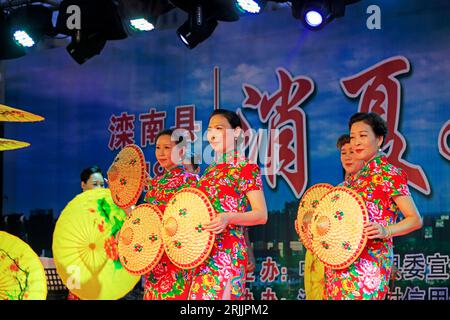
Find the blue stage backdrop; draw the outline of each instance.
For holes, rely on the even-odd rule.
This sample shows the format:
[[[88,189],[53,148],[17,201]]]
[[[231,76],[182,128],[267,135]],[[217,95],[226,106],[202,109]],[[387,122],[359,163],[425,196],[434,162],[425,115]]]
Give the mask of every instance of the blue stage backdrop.
[[[396,1],[376,1],[381,9],[381,30],[369,30],[366,25],[368,3],[362,1],[347,8],[345,17],[334,21],[319,32],[308,31],[293,18],[289,8],[241,18],[238,22],[220,24],[211,37],[191,51],[180,43],[173,29],[109,42],[102,53],[79,66],[62,47],[31,54],[5,63],[6,89],[6,104],[44,116],[46,121],[35,123],[5,123],[5,137],[30,142],[31,147],[4,153],[4,213],[20,212],[28,215],[32,209],[51,209],[56,218],[68,202],[80,191],[79,172],[85,167],[98,163],[105,173],[118,151],[131,142],[143,148],[152,176],[161,169],[155,164],[154,149],[156,133],[163,128],[177,127],[191,130],[195,151],[203,155],[202,170],[206,167],[210,154],[204,133],[214,106],[238,111],[253,137],[247,140],[251,156],[255,156],[264,173],[264,190],[270,214],[267,225],[252,228],[250,232],[258,263],[255,272],[249,275],[248,299],[304,299],[303,270],[305,251],[293,229],[300,197],[308,187],[321,182],[337,184],[343,180],[336,139],[348,130],[348,118],[357,111],[372,111],[380,114],[387,120],[389,131],[384,150],[392,163],[404,169],[408,175],[410,191],[425,222],[423,229],[395,240],[397,272],[390,299],[449,299],[450,209],[449,187],[450,181],[450,89],[450,3],[446,1]],[[278,132],[278,148],[274,150],[267,147],[275,138],[274,132]]]

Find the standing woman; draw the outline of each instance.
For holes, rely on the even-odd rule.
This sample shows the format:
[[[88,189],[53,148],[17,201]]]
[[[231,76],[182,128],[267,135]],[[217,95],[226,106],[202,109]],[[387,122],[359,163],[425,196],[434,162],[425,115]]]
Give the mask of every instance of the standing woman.
[[[221,109],[215,111],[210,115],[207,138],[216,155],[215,161],[207,168],[196,186],[207,195],[217,213],[217,217],[205,225],[205,229],[216,234],[216,239],[210,255],[206,261],[195,269],[190,292],[190,299],[197,300],[210,300],[214,299],[233,300],[244,299],[245,281],[247,270],[247,246],[245,240],[243,226],[250,226],[267,223],[267,210],[264,195],[262,189],[262,182],[259,168],[256,164],[252,164],[237,149],[237,141],[242,135],[240,117],[234,112]],[[251,210],[247,211],[250,204]]]
[[[325,278],[325,265],[319,260],[317,256],[312,254],[310,250],[306,250],[305,258],[304,275],[305,292],[307,300],[324,300]],[[353,176],[363,167],[364,163],[362,160],[355,159],[353,150],[351,149],[350,140],[350,136],[347,134],[343,134],[337,139],[336,146],[340,153],[340,158],[343,171],[344,181],[349,180]],[[343,182],[338,185],[341,186],[345,183]]]
[[[150,180],[149,189],[145,197],[145,201],[158,207],[163,212],[172,196],[177,192],[183,188],[193,186],[198,181],[198,176],[189,172],[181,165],[184,149],[178,146],[182,141],[182,136],[174,141],[172,138],[173,130],[169,129],[160,132],[156,138],[156,148],[155,152],[156,158],[159,163],[164,169],[164,173]],[[190,283],[190,271],[181,269],[174,265],[165,253],[161,260],[149,273],[145,275],[144,292],[144,300],[185,300],[188,298]]]
[[[344,186],[351,188],[361,195],[366,205],[369,216],[369,221],[365,226],[365,231],[368,236],[368,240],[365,248],[357,260],[347,268],[342,270],[326,269],[326,290],[327,298],[339,300],[344,299],[356,300],[369,299],[384,299],[388,291],[388,284],[393,262],[393,247],[392,238],[410,233],[422,227],[422,220],[411,196],[408,188],[406,174],[388,162],[386,156],[380,152],[387,132],[386,122],[378,115],[374,113],[356,113],[350,119],[349,123],[351,147],[355,158],[364,161],[364,167],[355,175],[344,182]],[[401,222],[396,222],[400,210],[405,218]]]

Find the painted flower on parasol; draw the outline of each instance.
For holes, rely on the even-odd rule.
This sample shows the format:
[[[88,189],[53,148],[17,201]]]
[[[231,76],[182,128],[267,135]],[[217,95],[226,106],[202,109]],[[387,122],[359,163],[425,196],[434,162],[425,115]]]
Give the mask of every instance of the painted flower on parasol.
[[[124,269],[119,259],[117,235],[126,218],[126,213],[114,203],[109,189],[100,188],[86,191],[78,195],[71,201],[67,205],[62,212],[56,224],[53,236],[53,251],[55,264],[59,275],[69,290],[82,299],[119,299],[129,292],[138,281],[139,277],[131,275]]]
[[[38,257],[28,244],[16,237],[6,232],[0,231],[0,300],[45,300],[47,295],[47,286],[44,268]]]

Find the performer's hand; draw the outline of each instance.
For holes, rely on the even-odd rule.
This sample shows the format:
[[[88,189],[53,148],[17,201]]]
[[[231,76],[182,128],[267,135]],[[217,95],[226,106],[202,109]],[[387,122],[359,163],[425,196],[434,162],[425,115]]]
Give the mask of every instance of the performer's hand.
[[[219,234],[223,232],[225,230],[229,223],[229,213],[225,212],[218,214],[214,219],[209,222],[205,223],[203,227],[204,227],[205,231],[209,231],[215,234]]]
[[[248,250],[248,259],[247,268],[247,272],[250,273],[254,271],[256,267],[256,263],[255,258],[253,253],[253,249],[249,247]]]
[[[381,239],[385,239],[389,237],[389,233],[386,227],[385,227],[380,224],[373,222],[369,222],[364,225],[365,231],[368,236],[369,239],[374,239],[378,238]]]
[[[123,209],[126,213],[127,216],[129,216],[134,209],[135,207],[135,205],[133,205],[129,207]]]

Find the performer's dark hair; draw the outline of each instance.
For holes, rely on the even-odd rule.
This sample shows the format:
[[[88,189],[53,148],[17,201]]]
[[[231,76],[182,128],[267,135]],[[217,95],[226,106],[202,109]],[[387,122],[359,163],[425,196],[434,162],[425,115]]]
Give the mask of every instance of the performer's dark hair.
[[[96,173],[100,173],[103,177],[103,174],[100,168],[96,165],[92,166],[91,166],[84,169],[83,170],[80,175],[80,178],[82,182],[87,183],[87,182],[92,174]]]
[[[238,127],[242,128],[242,125],[240,117],[234,112],[229,110],[223,109],[215,109],[210,116],[209,121],[213,116],[218,115],[220,115],[226,118],[229,123],[233,129],[236,129]]]
[[[383,144],[385,140],[385,137],[388,131],[387,129],[387,125],[383,118],[377,114],[372,112],[368,113],[363,112],[359,112],[352,115],[349,121],[349,129],[351,129],[351,127],[354,123],[362,121],[371,127],[376,137],[383,137]]]
[[[157,134],[155,141],[156,141],[162,136],[167,135],[171,137],[175,131],[174,129],[165,129],[161,131]],[[179,139],[178,140],[174,140],[177,145],[184,141],[184,137],[181,135],[179,135],[178,137],[174,137]]]
[[[340,150],[344,145],[350,143],[350,138],[349,134],[342,134],[338,139],[336,143],[336,147]]]

